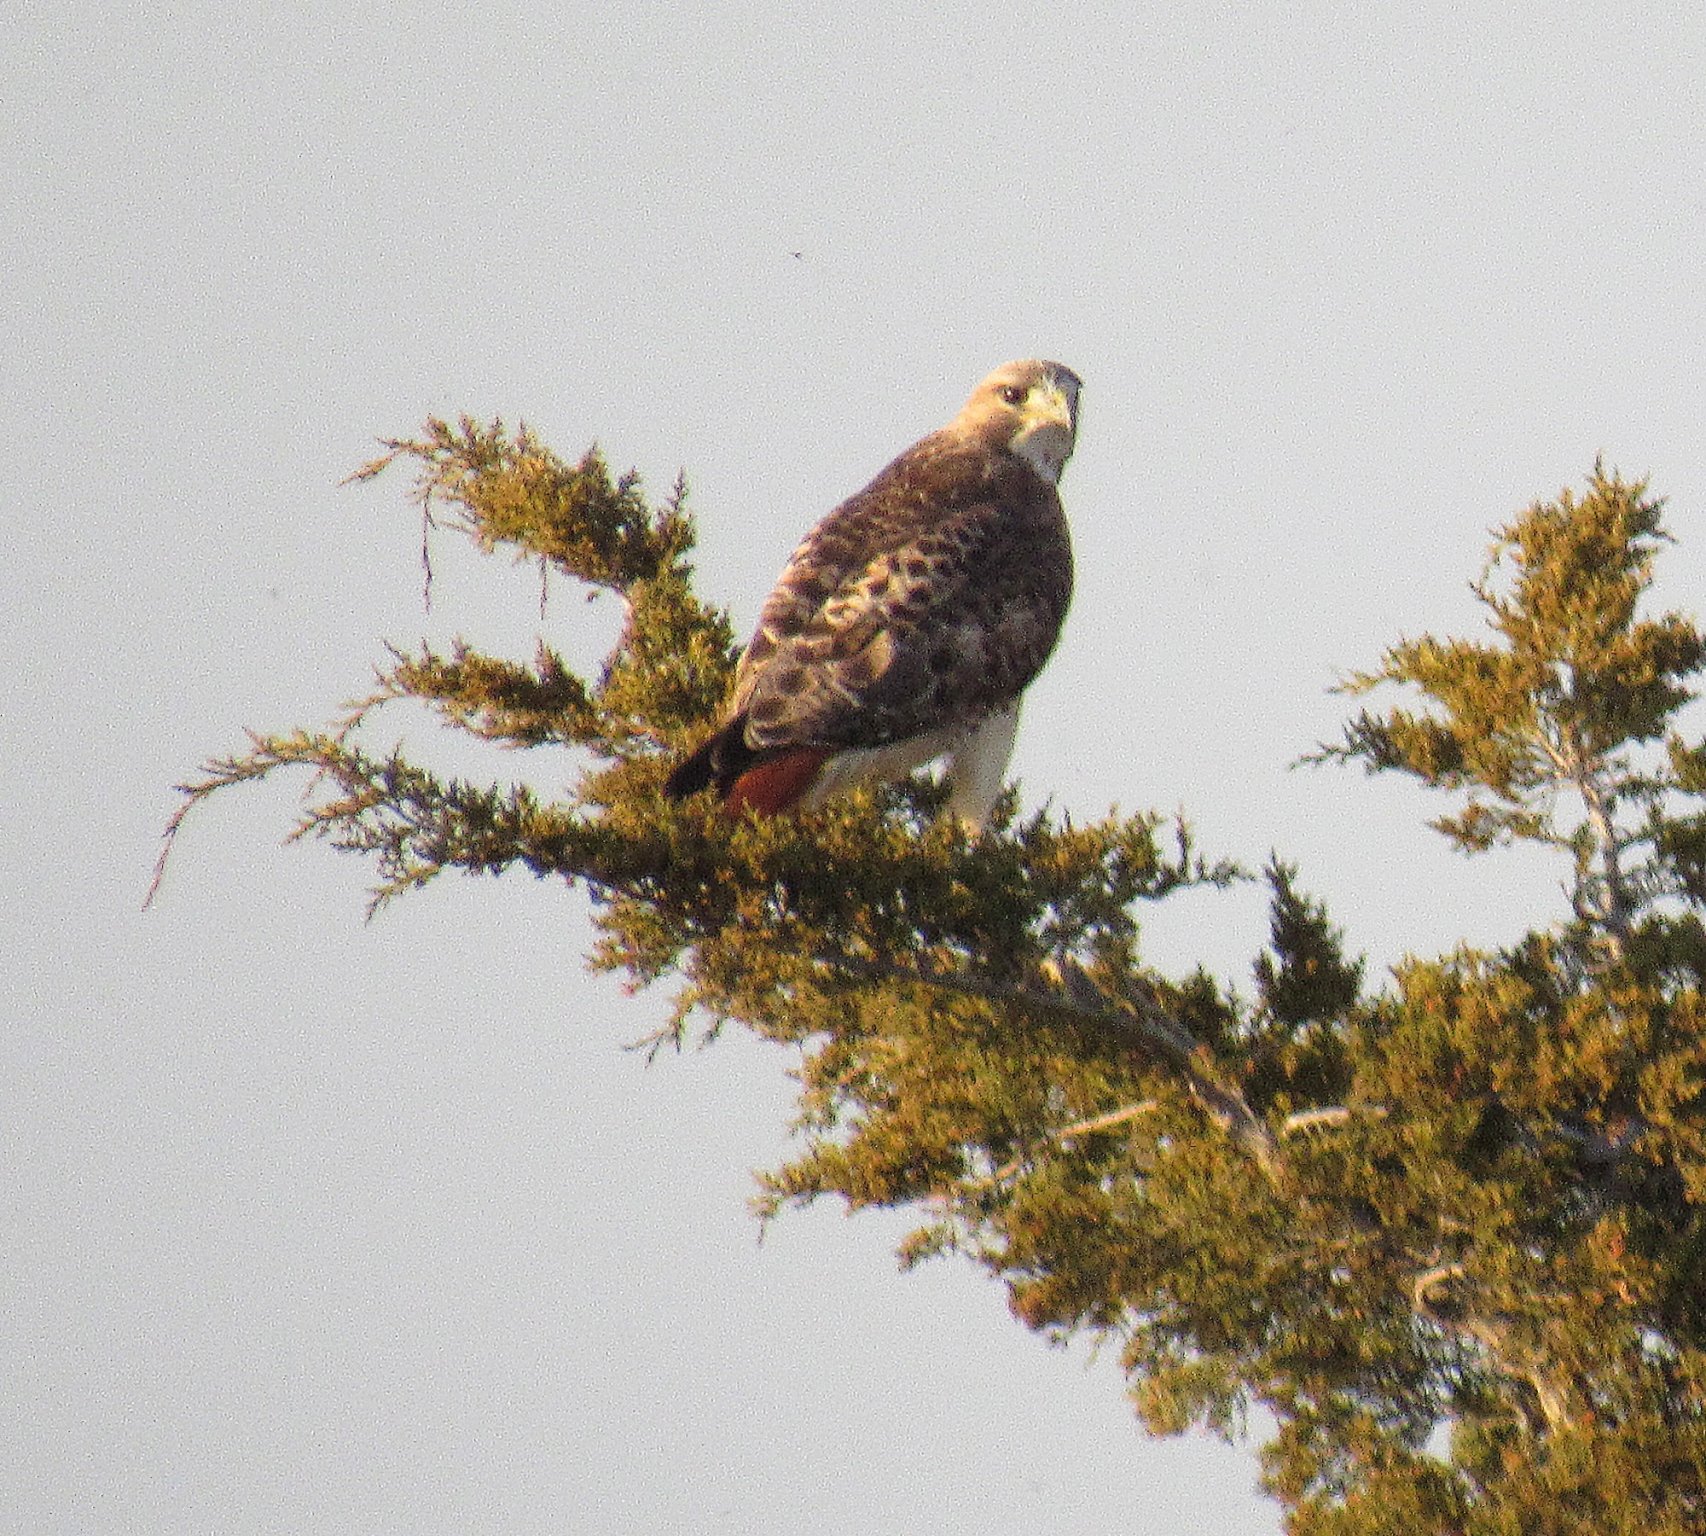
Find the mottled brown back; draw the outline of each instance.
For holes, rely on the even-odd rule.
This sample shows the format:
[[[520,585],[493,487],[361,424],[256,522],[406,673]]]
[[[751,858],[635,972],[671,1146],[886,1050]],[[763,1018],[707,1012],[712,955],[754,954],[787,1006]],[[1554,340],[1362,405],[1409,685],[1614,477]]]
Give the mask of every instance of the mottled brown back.
[[[1067,526],[1056,490],[1012,454],[946,430],[921,441],[825,518],[797,548],[763,608],[757,631],[741,662],[731,714],[745,714],[744,744],[760,753],[790,746],[865,747],[900,741],[946,725],[973,723],[1016,699],[1045,663],[1058,637],[1071,595],[1072,563]]]

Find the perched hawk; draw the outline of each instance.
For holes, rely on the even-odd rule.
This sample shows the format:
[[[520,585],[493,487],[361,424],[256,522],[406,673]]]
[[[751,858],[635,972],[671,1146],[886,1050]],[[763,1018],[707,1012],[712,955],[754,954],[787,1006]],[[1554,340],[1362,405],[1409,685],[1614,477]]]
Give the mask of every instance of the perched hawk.
[[[1016,735],[1021,693],[1042,668],[1058,637],[1072,589],[1071,550],[1056,483],[1074,447],[1080,379],[1057,362],[1026,360],[1007,364],[982,381],[952,423],[914,445],[818,524],[795,550],[763,607],[757,630],[739,662],[734,692],[720,728],[670,774],[665,793],[677,799],[714,785],[728,808],[766,814],[815,806],[857,784],[894,780],[940,755],[949,758],[950,811],[973,830],[980,828],[998,794]]]

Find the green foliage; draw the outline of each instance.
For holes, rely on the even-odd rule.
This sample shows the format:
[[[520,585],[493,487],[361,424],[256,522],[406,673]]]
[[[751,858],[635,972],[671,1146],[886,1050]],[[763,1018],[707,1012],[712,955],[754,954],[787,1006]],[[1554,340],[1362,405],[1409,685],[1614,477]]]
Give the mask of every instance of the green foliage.
[[[1434,823],[1463,850],[1476,853],[1510,842],[1533,842],[1562,850],[1572,858],[1578,938],[1625,949],[1638,915],[1660,896],[1698,892],[1702,830],[1699,815],[1677,810],[1675,798],[1701,793],[1700,764],[1672,727],[1706,655],[1706,640],[1690,620],[1674,612],[1650,620],[1637,614],[1663,534],[1660,502],[1596,464],[1582,498],[1565,489],[1553,504],[1537,504],[1499,532],[1476,592],[1487,612],[1492,641],[1439,640],[1428,636],[1394,645],[1376,672],[1353,675],[1345,691],[1363,695],[1387,683],[1413,687],[1432,708],[1357,714],[1341,743],[1316,757],[1361,761],[1371,772],[1399,770],[1432,787],[1464,792],[1465,808]],[[1667,936],[1662,921],[1648,932],[1649,941]],[[1666,754],[1641,751],[1665,740]]]
[[[1659,502],[1596,466],[1585,492],[1533,507],[1502,529],[1480,584],[1490,638],[1403,641],[1349,689],[1409,688],[1421,707],[1361,712],[1323,757],[1408,774],[1461,800],[1437,825],[1468,851],[1531,840],[1564,853],[1572,874],[1570,910],[1509,949],[1410,960],[1377,993],[1293,868],[1270,861],[1271,933],[1248,999],[1205,974],[1167,979],[1142,963],[1141,912],[1183,889],[1240,877],[1196,851],[1188,829],[1148,814],[1079,824],[1053,810],[1020,817],[1011,796],[978,840],[935,818],[940,792],[921,779],[785,822],[728,818],[707,796],[671,804],[658,791],[672,758],[704,733],[728,686],[735,651],[727,619],[692,591],[692,526],[680,486],[657,507],[593,453],[569,466],[521,432],[463,422],[395,443],[362,476],[408,461],[426,521],[620,598],[624,621],[597,676],[580,676],[546,646],[522,664],[465,645],[391,654],[375,689],[330,730],[256,736],[247,752],[210,763],[172,824],[209,793],[292,766],[314,774],[296,832],[373,859],[378,903],[445,873],[525,869],[584,888],[600,925],[594,964],[645,984],[673,977],[677,1007],[651,1049],[737,1023],[798,1053],[797,1155],[761,1180],[762,1213],[822,1198],[915,1211],[904,1262],[957,1251],[999,1277],[1021,1322],[1055,1340],[1086,1333],[1116,1341],[1141,1419],[1157,1434],[1199,1425],[1236,1435],[1259,1404],[1279,1426],[1263,1452],[1264,1478],[1297,1533],[1701,1530],[1706,1521],[1701,1378],[1706,1366],[1706,1117],[1702,1116],[1706,749],[1678,731],[1706,643],[1688,619],[1640,612],[1662,533]],[[421,700],[450,727],[520,749],[572,749],[581,775],[566,799],[438,777],[372,740],[385,704]]]

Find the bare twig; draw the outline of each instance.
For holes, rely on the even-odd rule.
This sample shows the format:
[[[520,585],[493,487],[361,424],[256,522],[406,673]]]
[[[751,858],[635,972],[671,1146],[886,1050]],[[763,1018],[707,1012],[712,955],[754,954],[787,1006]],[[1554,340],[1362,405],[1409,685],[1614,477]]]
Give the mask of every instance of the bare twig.
[[[1120,1125],[1155,1112],[1161,1107],[1160,1102],[1153,1099],[1147,1099],[1128,1106],[1086,1119],[1056,1130],[1052,1134],[1054,1140],[1065,1141],[1115,1128]]]
[[[1335,1105],[1321,1106],[1289,1114],[1281,1124],[1279,1133],[1282,1138],[1323,1128],[1341,1126],[1359,1115],[1371,1118],[1383,1118],[1389,1113],[1385,1105],[1371,1104],[1367,1105]]]
[[[1048,1133],[1047,1140],[1061,1143],[1114,1128],[1159,1110],[1162,1106],[1158,1100],[1149,1099],[1076,1122]],[[1002,1183],[1018,1174],[1024,1166],[1025,1158],[1021,1155],[1006,1162],[985,1179],[977,1181],[976,1188],[986,1188]]]

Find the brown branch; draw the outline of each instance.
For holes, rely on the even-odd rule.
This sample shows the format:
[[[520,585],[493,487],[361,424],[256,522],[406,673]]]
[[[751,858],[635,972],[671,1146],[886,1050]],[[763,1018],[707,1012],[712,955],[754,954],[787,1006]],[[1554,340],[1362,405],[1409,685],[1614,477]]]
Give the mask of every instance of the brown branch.
[[[1106,989],[1072,959],[1050,964],[1033,983],[992,979],[961,970],[942,970],[923,961],[909,965],[844,955],[819,956],[821,962],[849,974],[870,979],[909,982],[975,997],[1068,1015],[1105,1030],[1170,1071],[1213,1122],[1226,1132],[1272,1180],[1279,1171],[1279,1148],[1275,1135],[1238,1090],[1218,1080],[1211,1051],[1145,993],[1119,994]]]
[[[1450,1301],[1435,1301],[1436,1290],[1468,1282],[1467,1270],[1461,1262],[1434,1265],[1412,1277],[1411,1302],[1415,1314],[1442,1330],[1468,1338],[1477,1345],[1494,1373],[1527,1386],[1539,1410],[1538,1419],[1526,1405],[1522,1410],[1532,1432],[1557,1434],[1581,1419],[1584,1410],[1574,1384],[1560,1382],[1555,1374],[1546,1370],[1534,1351],[1511,1338],[1510,1322]]]

